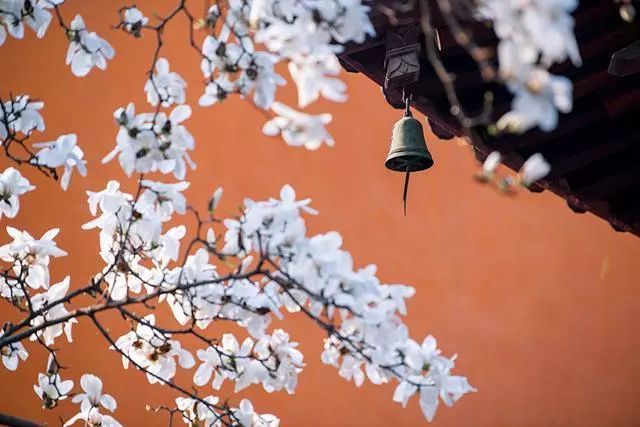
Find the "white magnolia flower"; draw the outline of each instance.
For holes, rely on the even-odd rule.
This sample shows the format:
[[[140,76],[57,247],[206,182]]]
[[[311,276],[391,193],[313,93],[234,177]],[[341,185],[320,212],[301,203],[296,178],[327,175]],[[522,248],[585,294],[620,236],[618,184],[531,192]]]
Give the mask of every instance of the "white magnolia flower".
[[[32,306],[35,311],[42,310],[42,314],[31,320],[30,325],[36,327],[55,320],[66,317],[70,314],[63,303],[58,302],[66,296],[70,285],[70,279],[68,275],[62,282],[53,285],[45,292],[34,295],[31,299]],[[53,345],[57,337],[61,336],[64,332],[68,342],[72,342],[72,328],[73,324],[77,323],[77,319],[73,317],[64,322],[54,324],[38,331],[29,338],[34,341],[39,337],[43,338],[46,345]]]
[[[486,158],[483,164],[482,168],[482,172],[485,177],[489,178],[493,176],[501,161],[501,154],[497,151],[492,151]]]
[[[58,373],[58,369],[54,360],[53,355],[50,354],[47,365],[48,369],[45,374],[39,373],[38,376],[38,384],[34,385],[34,391],[43,402],[44,407],[49,409],[55,407],[59,401],[67,398],[69,393],[72,389],[74,384],[72,380],[67,380],[63,381]]]
[[[36,154],[35,163],[52,168],[64,167],[64,171],[60,182],[62,189],[66,191],[68,188],[72,172],[75,167],[83,178],[87,173],[86,162],[83,158],[85,154],[77,144],[77,136],[73,134],[59,136],[56,141],[47,143],[37,143],[33,146],[42,149]]]
[[[205,91],[198,101],[199,105],[203,107],[211,106],[223,101],[228,97],[228,95],[236,90],[234,84],[228,80],[226,76],[222,76],[210,81],[205,87]]]
[[[240,45],[236,43],[226,41],[225,36],[221,35],[217,37],[211,36],[207,36],[203,43],[202,52],[203,58],[201,62],[201,70],[206,78],[212,77],[217,72],[225,76],[229,77],[240,70],[246,69],[249,65],[249,56],[245,54],[245,49]]]
[[[187,163],[193,170],[195,166],[187,152],[194,149],[195,143],[193,137],[181,123],[191,116],[191,108],[187,105],[180,105],[174,108],[168,117],[162,112],[157,114],[147,113],[136,116],[133,104],[129,104],[126,109],[120,108],[113,114],[121,127],[116,138],[117,146],[101,161],[105,164],[117,156],[120,164],[125,172],[129,177],[133,172],[144,173],[158,171],[167,174],[172,172],[177,179],[184,179]]]
[[[324,143],[329,146],[334,146],[334,140],[328,132],[325,126],[331,122],[332,118],[330,114],[311,115],[299,112],[281,103],[275,102],[272,106],[272,110],[277,116],[265,123],[262,130],[265,135],[272,136],[280,134],[286,143],[291,146],[303,146],[308,149],[313,150],[317,149]]]
[[[283,77],[275,72],[274,65],[278,61],[278,57],[264,52],[256,52],[251,56],[251,60],[248,67],[241,76],[239,85],[241,94],[253,93],[253,101],[256,106],[262,109],[269,109],[274,102],[277,87],[285,85],[286,81]]]
[[[66,64],[71,65],[71,69],[74,75],[81,77],[86,76],[94,66],[104,70],[107,66],[107,61],[113,58],[115,54],[114,50],[108,42],[101,38],[94,32],[89,32],[86,27],[81,15],[76,15],[70,25],[69,37],[70,43],[67,53]]]
[[[198,349],[196,353],[197,357],[202,363],[195,372],[193,380],[196,385],[201,386],[206,385],[211,380],[211,376],[215,373],[212,385],[214,389],[219,390],[225,378],[224,376],[219,373],[218,368],[222,365],[222,361],[220,357],[220,351],[213,347],[210,347],[205,350]]]
[[[547,176],[551,170],[551,166],[539,152],[529,157],[524,163],[519,173],[521,177],[522,184],[527,187],[539,180]]]
[[[289,63],[289,70],[298,90],[298,101],[299,107],[303,108],[316,100],[321,96],[335,102],[343,102],[347,100],[346,92],[346,84],[342,81],[335,77],[342,70],[336,55],[328,52],[327,54],[308,56],[301,58],[297,58]]]
[[[351,41],[358,43],[363,43],[367,36],[375,37],[375,30],[369,18],[370,7],[363,5],[361,0],[342,0],[338,2],[318,2],[318,13],[324,21],[334,23],[330,27],[330,33],[335,40],[340,43],[345,43]]]
[[[65,423],[64,426],[68,426],[73,424],[78,421],[84,421],[86,425],[90,426],[119,427],[119,423],[109,415],[104,415],[99,412],[100,407],[104,408],[112,412],[116,410],[117,404],[115,400],[111,395],[102,393],[103,384],[100,378],[91,374],[84,374],[80,381],[83,392],[76,395],[72,398],[72,403],[80,403],[81,407],[79,412]]]
[[[496,124],[499,130],[507,129],[512,132],[521,133],[537,126],[544,131],[551,131],[556,128],[558,121],[558,112],[568,113],[572,111],[573,106],[572,93],[573,87],[571,82],[568,78],[552,75],[542,68],[528,68],[519,75],[519,80],[511,82],[509,86],[515,94],[511,106],[512,110],[501,117]]]
[[[236,417],[241,425],[255,427],[278,427],[280,424],[280,420],[272,414],[259,414],[255,412],[252,403],[247,399],[243,399],[240,403],[238,409],[234,413],[234,417]]]
[[[80,420],[84,422],[85,427],[123,427],[120,423],[112,417],[112,416],[100,413],[98,408],[94,408],[87,414],[76,414],[73,418],[66,422],[63,426],[64,427],[71,425]]]
[[[159,213],[164,217],[170,217],[174,211],[180,214],[186,213],[187,204],[186,199],[182,192],[186,190],[190,184],[189,182],[165,183],[147,180],[143,180],[141,184],[145,189],[141,195],[136,206],[136,210],[140,212],[144,212],[146,207],[157,208]]]
[[[102,393],[103,384],[100,378],[91,374],[83,374],[80,382],[83,392],[78,394],[73,397],[72,402],[81,404],[81,412],[87,412],[93,407],[101,406],[112,412],[116,410],[117,404],[115,400],[111,395]]]
[[[28,353],[22,343],[19,341],[0,348],[0,354],[4,365],[8,370],[15,371],[17,368],[20,360],[25,361],[28,357]],[[0,337],[4,336],[4,331],[0,330]]]
[[[132,7],[127,7],[124,11],[123,16],[124,30],[132,34],[137,37],[139,37],[141,32],[142,27],[148,23],[149,19],[138,9],[134,6],[130,6]]]
[[[216,426],[216,422],[220,420],[220,415],[211,410],[210,407],[192,398],[179,397],[175,399],[177,408],[181,411],[182,419],[188,426],[199,425],[201,424],[198,422],[204,422],[204,426]],[[201,399],[211,406],[216,405],[219,401],[218,397],[208,396]]]
[[[0,36],[0,46],[5,42],[7,32],[13,37],[21,40],[24,36],[24,23],[35,32],[37,37],[42,38],[45,34],[52,20],[52,16],[49,10],[55,5],[62,3],[65,0],[3,0],[0,4]]]
[[[547,70],[551,65],[570,59],[577,67],[582,63],[573,31],[574,23],[571,13],[577,6],[578,0],[534,0],[530,1],[510,0],[483,0],[478,6],[478,18],[492,21],[495,32],[499,39],[498,48],[499,70],[500,76],[514,95],[512,110],[504,115],[498,122],[498,129],[506,129],[512,132],[523,132],[538,125],[542,130],[549,131],[555,129],[558,119],[558,112],[569,113],[572,108],[572,83],[564,77],[550,75]]]
[[[165,108],[175,104],[184,104],[185,100],[185,89],[187,84],[184,80],[178,73],[169,71],[169,61],[165,58],[159,58],[155,65],[156,72],[151,79],[146,82],[144,89],[147,94],[147,100],[152,106],[156,106],[160,103]]]
[[[268,1],[260,0],[253,3],[252,7],[254,16],[260,16],[260,21],[253,25],[258,28],[254,41],[264,44],[268,50],[284,58],[293,59],[301,58],[307,55],[314,55],[340,52],[343,48],[339,45],[331,44],[332,38],[329,23],[322,22],[323,18],[320,13],[314,13],[322,3],[316,2],[313,9],[305,7],[301,2],[294,2],[290,1],[274,3]],[[353,33],[361,31],[354,27]]]
[[[400,381],[394,392],[393,400],[405,406],[410,398],[419,391],[420,407],[428,421],[433,421],[440,399],[449,407],[465,394],[476,391],[468,382],[466,378],[458,376],[451,376],[450,372],[454,366],[455,356],[450,359],[442,356],[437,348],[437,341],[431,336],[427,336],[420,346],[413,339],[407,342],[403,351],[405,362],[411,370],[407,376]]]
[[[115,344],[115,348],[123,354],[122,358],[123,366],[127,370],[130,360],[147,371],[147,380],[152,384],[171,380],[176,374],[176,357],[180,366],[186,369],[191,368],[196,364],[192,354],[182,347],[179,341],[168,339],[169,337],[158,332],[153,328],[155,324],[155,316],[151,314],[142,319],[138,324],[136,330],[119,337]]]
[[[257,342],[254,348],[256,355],[266,364],[272,369],[272,373],[263,380],[263,386],[267,392],[280,391],[283,387],[288,393],[293,394],[297,385],[297,378],[299,374],[304,366],[303,360],[304,356],[297,348],[298,342],[291,342],[287,333],[281,329],[275,329],[271,336],[266,335]]]
[[[29,135],[35,130],[42,132],[45,128],[45,123],[39,111],[44,107],[44,103],[39,101],[32,101],[28,95],[18,95],[15,99],[4,103],[4,108],[0,110],[0,139],[5,139],[9,133],[21,133],[25,135]]]
[[[36,239],[27,232],[18,230],[12,227],[6,227],[7,232],[14,240],[12,242],[0,247],[0,259],[13,264],[13,270],[17,276],[22,277],[26,274],[25,283],[33,289],[48,288],[49,284],[49,270],[48,268],[50,257],[56,257],[67,256],[66,252],[58,248],[53,239],[57,236],[59,229],[52,229],[46,232],[40,239]]]
[[[35,186],[31,185],[29,181],[21,175],[19,171],[12,167],[9,167],[0,174],[0,220],[3,214],[9,218],[14,218],[17,214],[20,208],[19,196],[35,189]]]
[[[217,187],[213,193],[208,206],[208,211],[211,213],[215,212],[216,209],[221,200],[223,193],[223,188],[221,187]]]

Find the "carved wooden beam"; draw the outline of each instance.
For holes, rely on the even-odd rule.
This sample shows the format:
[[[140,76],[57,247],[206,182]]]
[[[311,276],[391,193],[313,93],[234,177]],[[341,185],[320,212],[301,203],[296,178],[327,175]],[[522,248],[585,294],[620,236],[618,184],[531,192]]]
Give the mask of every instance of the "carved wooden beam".
[[[385,41],[386,49],[386,53],[384,63],[386,74],[384,85],[385,89],[406,87],[406,86],[419,80],[420,68],[419,54],[421,49],[420,42],[421,31],[419,26],[413,25],[404,27],[391,29],[387,32]]]

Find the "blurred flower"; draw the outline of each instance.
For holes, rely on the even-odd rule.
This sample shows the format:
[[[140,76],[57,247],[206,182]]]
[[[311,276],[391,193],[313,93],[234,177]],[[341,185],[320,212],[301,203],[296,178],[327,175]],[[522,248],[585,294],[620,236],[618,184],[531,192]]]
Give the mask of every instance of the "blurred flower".
[[[155,64],[156,73],[146,83],[144,89],[147,94],[147,100],[152,106],[156,106],[160,103],[165,108],[175,104],[183,104],[185,101],[185,89],[187,84],[184,80],[178,73],[169,71],[169,61],[165,58],[159,58]]]
[[[522,184],[526,187],[528,187],[537,181],[548,175],[551,169],[550,165],[539,152],[528,158],[523,165],[519,173],[520,175]]]
[[[123,20],[124,26],[124,30],[130,33],[136,37],[140,37],[142,27],[148,23],[149,19],[138,9],[134,6],[129,7],[125,8],[124,13]]]
[[[86,162],[83,158],[84,154],[83,150],[77,145],[77,136],[73,134],[59,136],[56,141],[47,143],[37,143],[33,146],[41,149],[36,155],[34,163],[52,168],[64,167],[64,171],[60,183],[62,189],[66,191],[68,188],[72,172],[75,167],[83,178],[87,173]]]
[[[107,61],[113,58],[115,54],[114,50],[108,42],[101,38],[94,32],[89,32],[86,27],[84,21],[80,15],[76,15],[70,25],[70,29],[68,33],[70,44],[67,53],[66,64],[71,66],[72,73],[79,77],[86,76],[94,66],[104,70],[107,66]]]
[[[9,218],[14,218],[17,214],[20,208],[19,196],[35,189],[35,186],[31,185],[29,181],[21,175],[19,171],[12,167],[9,167],[0,174],[0,220],[3,214]]]
[[[265,135],[272,136],[280,134],[286,143],[291,146],[303,146],[308,149],[313,150],[318,149],[324,142],[329,146],[334,146],[334,140],[324,126],[331,122],[332,118],[331,114],[311,115],[296,111],[289,107],[276,101],[272,106],[272,110],[277,116],[265,123],[262,130]]]

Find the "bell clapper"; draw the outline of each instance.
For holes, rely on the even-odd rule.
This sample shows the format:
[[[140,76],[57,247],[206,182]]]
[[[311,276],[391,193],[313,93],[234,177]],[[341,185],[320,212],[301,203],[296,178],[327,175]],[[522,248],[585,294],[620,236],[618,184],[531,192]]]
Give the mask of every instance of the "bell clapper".
[[[405,174],[404,186],[403,191],[403,213],[406,218],[406,214],[407,198],[409,181],[410,173],[410,166],[411,165],[407,164]],[[411,114],[410,107],[411,95],[405,97],[405,92],[403,88],[403,97],[405,100],[405,108],[404,117],[412,117],[412,112]]]
[[[404,216],[406,216],[407,197],[409,184],[410,172],[409,165],[407,165],[405,175],[404,187],[403,192],[403,206]]]

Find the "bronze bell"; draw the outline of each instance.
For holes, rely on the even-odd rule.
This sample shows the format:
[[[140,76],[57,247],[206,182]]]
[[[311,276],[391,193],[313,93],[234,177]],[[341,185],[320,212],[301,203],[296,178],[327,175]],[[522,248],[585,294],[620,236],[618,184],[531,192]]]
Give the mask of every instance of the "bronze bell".
[[[426,146],[422,125],[420,121],[405,113],[405,116],[394,125],[390,149],[385,162],[385,166],[391,170],[401,172],[414,172],[428,169],[433,166],[434,162],[432,157]]]
[[[413,118],[410,109],[410,104],[411,96],[406,97],[403,90],[403,97],[405,101],[406,107],[403,118],[396,122],[393,129],[391,146],[385,162],[385,167],[393,171],[404,172],[405,176],[403,195],[403,209],[406,217],[406,207],[410,173],[425,170],[431,168],[434,163],[433,159],[427,148],[424,136],[422,125],[419,120]]]

